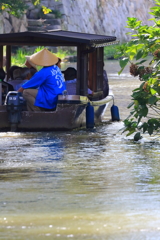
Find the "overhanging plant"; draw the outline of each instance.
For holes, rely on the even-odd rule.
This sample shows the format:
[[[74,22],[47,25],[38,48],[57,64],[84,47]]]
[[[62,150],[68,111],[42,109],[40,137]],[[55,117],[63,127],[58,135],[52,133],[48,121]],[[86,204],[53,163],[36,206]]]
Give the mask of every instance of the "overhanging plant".
[[[150,14],[154,16],[150,21],[154,21],[152,26],[144,25],[136,18],[132,17],[128,17],[127,26],[132,31],[128,33],[131,37],[130,41],[117,47],[117,51],[116,58],[120,57],[121,58],[119,62],[121,69],[119,73],[120,75],[127,64],[130,64],[130,74],[134,76],[139,78],[140,82],[140,86],[136,89],[133,90],[132,96],[132,101],[127,108],[131,108],[130,115],[124,121],[125,126],[122,132],[127,132],[127,137],[135,132],[134,140],[139,140],[142,133],[149,133],[149,135],[159,134],[160,130],[160,0],[155,0],[155,6],[151,8]],[[148,56],[150,60],[148,64]]]

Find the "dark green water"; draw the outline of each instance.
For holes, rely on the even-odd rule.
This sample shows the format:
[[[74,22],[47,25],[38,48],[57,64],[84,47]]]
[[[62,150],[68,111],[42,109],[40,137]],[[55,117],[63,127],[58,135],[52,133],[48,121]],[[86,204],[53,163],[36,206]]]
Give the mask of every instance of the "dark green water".
[[[91,131],[84,130],[69,132],[31,133],[0,133],[0,239],[4,239],[11,240],[15,239],[26,240],[62,239],[90,240],[94,239],[103,240],[126,240],[130,239],[139,240],[141,239],[154,240],[160,239],[160,141],[146,136],[137,144],[123,135],[119,131],[123,126],[123,122],[116,122],[118,123],[104,124]],[[112,73],[116,63],[110,62],[108,68],[110,83],[112,89],[115,95],[115,102],[119,107],[121,119],[124,119],[129,113],[126,107],[130,101],[131,90],[138,85],[138,81],[125,74],[119,77]],[[106,120],[110,119],[110,105],[104,119]]]

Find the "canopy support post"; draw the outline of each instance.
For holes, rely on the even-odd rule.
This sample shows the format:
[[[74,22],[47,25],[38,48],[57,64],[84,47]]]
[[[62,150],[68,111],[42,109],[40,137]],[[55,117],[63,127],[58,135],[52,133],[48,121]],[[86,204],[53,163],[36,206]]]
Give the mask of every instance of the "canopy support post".
[[[0,46],[0,68],[3,68],[3,46]]]
[[[11,66],[11,47],[12,46],[8,45],[6,47],[6,60],[7,58],[6,65],[7,79],[8,80],[10,76],[9,74],[9,70]]]

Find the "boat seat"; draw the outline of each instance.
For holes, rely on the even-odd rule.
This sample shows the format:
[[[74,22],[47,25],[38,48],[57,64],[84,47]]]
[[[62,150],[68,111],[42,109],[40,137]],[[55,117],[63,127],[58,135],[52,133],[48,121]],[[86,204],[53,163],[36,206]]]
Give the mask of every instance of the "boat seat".
[[[58,100],[80,100],[80,95],[58,95]]]
[[[90,101],[89,100],[87,96],[75,95],[64,95],[66,96],[62,95],[59,95],[58,98],[58,103],[61,104],[86,104]]]
[[[80,95],[59,95],[58,98],[58,103],[61,104],[80,104],[81,102]]]

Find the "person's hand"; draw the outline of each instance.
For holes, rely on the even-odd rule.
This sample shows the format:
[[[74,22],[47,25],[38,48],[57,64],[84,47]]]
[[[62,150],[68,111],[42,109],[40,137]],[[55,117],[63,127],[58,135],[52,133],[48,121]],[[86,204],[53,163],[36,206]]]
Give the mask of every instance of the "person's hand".
[[[23,89],[22,87],[18,89],[17,92],[19,92],[23,93],[24,87]]]

